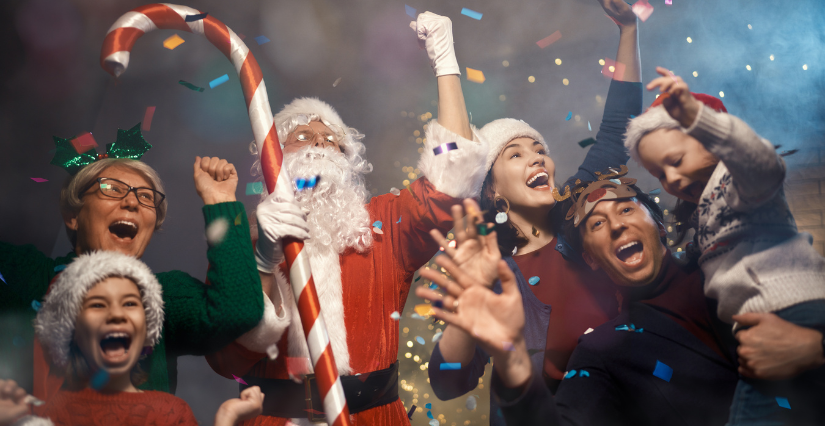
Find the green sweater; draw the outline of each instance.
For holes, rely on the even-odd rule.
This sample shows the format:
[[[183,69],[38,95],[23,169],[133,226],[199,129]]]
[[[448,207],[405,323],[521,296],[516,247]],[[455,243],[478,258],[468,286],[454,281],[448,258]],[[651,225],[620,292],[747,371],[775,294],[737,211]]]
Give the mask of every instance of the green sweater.
[[[201,356],[217,351],[257,325],[263,314],[263,303],[261,285],[254,257],[246,214],[242,203],[234,202],[203,206],[206,226],[220,218],[227,220],[230,226],[220,245],[209,247],[207,251],[208,265],[207,284],[179,270],[155,274],[162,287],[165,306],[165,319],[161,338],[151,354],[141,362],[144,371],[148,373],[148,381],[139,388],[175,393],[178,356],[191,355]],[[41,303],[53,277],[77,256],[73,252],[64,257],[51,259],[30,245],[18,246],[0,242],[0,271],[6,284],[0,283],[0,378],[16,380],[30,392],[33,381],[33,345],[34,333],[32,322],[36,314],[33,301]]]

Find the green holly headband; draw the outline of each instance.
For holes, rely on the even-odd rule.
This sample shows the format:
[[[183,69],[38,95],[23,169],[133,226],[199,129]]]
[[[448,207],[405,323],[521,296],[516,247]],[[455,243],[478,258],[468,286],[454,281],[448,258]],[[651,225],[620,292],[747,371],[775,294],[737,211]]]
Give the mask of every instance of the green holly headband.
[[[65,139],[53,136],[56,146],[55,156],[50,163],[66,169],[69,174],[74,175],[84,167],[100,159],[114,158],[139,160],[145,152],[153,146],[146,142],[140,131],[141,122],[128,130],[118,129],[118,135],[115,142],[107,144],[105,154],[97,153],[93,145],[79,154],[77,147],[83,147],[72,142],[78,138]]]

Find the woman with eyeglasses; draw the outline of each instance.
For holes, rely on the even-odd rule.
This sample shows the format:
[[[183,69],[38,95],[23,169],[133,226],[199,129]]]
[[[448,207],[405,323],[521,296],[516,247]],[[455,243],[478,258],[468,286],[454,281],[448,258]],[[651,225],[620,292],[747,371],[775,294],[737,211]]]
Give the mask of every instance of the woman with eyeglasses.
[[[114,251],[140,258],[166,217],[167,203],[162,182],[156,171],[142,161],[125,158],[101,158],[79,169],[66,167],[73,175],[62,185],[59,206],[73,250],[65,256],[52,259],[30,245],[20,246],[0,242],[0,270],[5,284],[0,284],[0,320],[7,325],[0,328],[0,357],[4,365],[0,366],[0,376],[13,379],[39,399],[44,400],[55,394],[62,384],[61,372],[49,367],[41,347],[34,339],[32,321],[51,283],[65,266],[79,255],[96,251]],[[161,285],[166,312],[162,336],[152,352],[143,354],[141,365],[149,378],[140,388],[174,393],[176,388],[177,357],[183,355],[207,355],[238,339],[243,344],[245,335],[279,328],[271,301],[262,295],[261,282],[251,245],[250,230],[243,204],[235,199],[238,176],[233,165],[219,158],[196,157],[194,168],[195,188],[204,202],[203,212],[207,229],[226,230],[210,236],[207,257],[209,261],[206,283],[181,271],[172,271],[156,274]],[[258,208],[259,217],[268,213],[267,208]],[[253,351],[263,349],[252,345]]]

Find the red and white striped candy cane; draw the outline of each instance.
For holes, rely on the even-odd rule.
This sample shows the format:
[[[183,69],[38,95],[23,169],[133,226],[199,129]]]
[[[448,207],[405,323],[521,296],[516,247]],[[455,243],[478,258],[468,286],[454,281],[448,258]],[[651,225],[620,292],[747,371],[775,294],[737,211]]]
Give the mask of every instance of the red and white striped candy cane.
[[[110,29],[104,41],[101,53],[101,64],[104,69],[115,76],[122,74],[128,66],[131,48],[140,36],[156,29],[171,29],[202,34],[230,60],[238,73],[245,98],[255,139],[261,158],[261,164],[266,185],[270,192],[276,192],[281,200],[292,200],[294,196],[290,180],[282,166],[283,157],[260,68],[254,57],[245,44],[233,31],[220,21],[210,15],[202,19],[186,23],[186,16],[202,14],[198,10],[185,6],[170,4],[149,4],[132,10],[121,16]],[[328,422],[334,426],[351,424],[343,389],[331,348],[318,297],[311,273],[308,255],[303,249],[303,242],[295,239],[285,239],[284,252],[290,271],[290,277],[318,384]]]

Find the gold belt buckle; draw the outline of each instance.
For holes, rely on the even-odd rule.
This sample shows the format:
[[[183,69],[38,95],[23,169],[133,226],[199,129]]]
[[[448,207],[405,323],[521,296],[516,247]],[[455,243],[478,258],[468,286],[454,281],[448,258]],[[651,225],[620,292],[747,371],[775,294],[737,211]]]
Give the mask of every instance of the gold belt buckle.
[[[308,416],[308,420],[313,423],[326,423],[326,417],[322,407],[318,407],[322,409],[320,410],[314,409],[312,395],[312,382],[315,381],[315,374],[307,374],[304,379],[305,389],[305,399],[307,407]]]

